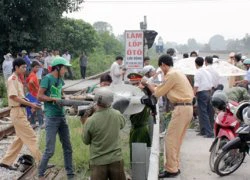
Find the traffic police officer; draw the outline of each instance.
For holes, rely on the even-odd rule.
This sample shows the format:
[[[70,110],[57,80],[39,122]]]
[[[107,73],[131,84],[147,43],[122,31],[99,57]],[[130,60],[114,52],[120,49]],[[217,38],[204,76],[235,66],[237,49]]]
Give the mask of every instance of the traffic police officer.
[[[37,162],[41,160],[41,153],[38,147],[36,135],[29,122],[27,118],[25,106],[30,106],[34,110],[42,108],[36,104],[29,102],[25,100],[24,89],[23,85],[19,77],[19,76],[24,74],[26,70],[27,66],[23,58],[18,58],[13,61],[13,73],[8,79],[7,85],[8,97],[8,103],[11,108],[10,113],[10,117],[14,126],[16,134],[16,137],[12,143],[9,147],[5,155],[1,161],[0,166],[12,170],[17,170],[11,166],[16,159],[22,148],[23,144],[27,146],[31,152],[32,156],[34,157]]]

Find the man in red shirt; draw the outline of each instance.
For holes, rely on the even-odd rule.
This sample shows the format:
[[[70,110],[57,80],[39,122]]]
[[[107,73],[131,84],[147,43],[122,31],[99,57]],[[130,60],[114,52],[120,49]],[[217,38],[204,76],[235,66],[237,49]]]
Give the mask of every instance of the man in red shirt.
[[[37,97],[38,92],[39,88],[39,81],[36,74],[38,71],[40,67],[40,63],[37,61],[33,61],[31,65],[32,70],[31,71],[31,72],[27,78],[26,81],[29,93],[29,96],[36,100],[36,102],[38,102]],[[35,126],[36,122],[35,119],[37,117],[39,124],[39,125],[42,129],[43,125],[43,117],[42,110],[40,109],[32,113],[30,117],[28,117],[32,126]]]

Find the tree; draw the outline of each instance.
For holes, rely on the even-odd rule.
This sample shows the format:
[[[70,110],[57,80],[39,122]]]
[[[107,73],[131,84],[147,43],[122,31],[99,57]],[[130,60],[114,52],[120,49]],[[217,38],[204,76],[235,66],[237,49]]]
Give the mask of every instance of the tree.
[[[221,35],[215,35],[211,37],[209,41],[209,45],[211,49],[212,50],[221,51],[226,50],[226,42],[223,36]]]
[[[95,22],[93,25],[93,26],[98,33],[102,33],[107,32],[112,33],[113,29],[111,25],[109,23],[101,21],[97,21],[99,22]]]
[[[30,49],[40,44],[46,37],[46,33],[49,33],[50,28],[52,28],[57,21],[61,18],[63,12],[68,11],[74,11],[79,8],[79,4],[83,2],[83,0],[26,0],[2,0],[0,3],[0,48],[3,52],[10,51],[19,51],[22,49]]]
[[[249,50],[250,48],[250,38],[249,34],[246,34],[244,38],[243,37],[243,42],[245,50]]]
[[[117,55],[121,55],[121,51],[122,53],[124,48],[123,46],[119,40],[117,40],[113,34],[109,34],[109,32],[102,32],[104,33],[99,33],[100,45],[100,46],[104,51],[105,54],[110,55],[112,54]]]
[[[98,44],[98,35],[94,29],[90,24],[83,21],[84,20],[79,20],[67,18],[63,18],[57,23],[55,28],[51,30],[50,34],[42,45],[43,47],[47,47],[51,49],[55,49],[57,48],[61,50],[65,49],[69,50],[71,54],[79,55],[84,51],[87,53],[91,53]]]
[[[194,38],[190,38],[189,40],[188,38],[187,44],[190,51],[197,50],[199,50],[199,46],[197,42]]]

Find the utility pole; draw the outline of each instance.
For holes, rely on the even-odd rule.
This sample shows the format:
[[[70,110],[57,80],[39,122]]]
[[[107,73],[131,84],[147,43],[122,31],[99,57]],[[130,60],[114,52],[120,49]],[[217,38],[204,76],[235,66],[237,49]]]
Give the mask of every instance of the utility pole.
[[[140,22],[140,29],[144,32],[146,29],[147,31],[147,18],[148,17],[144,16],[144,21],[142,22]],[[143,50],[144,54],[143,52],[144,57],[148,56],[148,47],[146,38],[144,38],[144,43]]]

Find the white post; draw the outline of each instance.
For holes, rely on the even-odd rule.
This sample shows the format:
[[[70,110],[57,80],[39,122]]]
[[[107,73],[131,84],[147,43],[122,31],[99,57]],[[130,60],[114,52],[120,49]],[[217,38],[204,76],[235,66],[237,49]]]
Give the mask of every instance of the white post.
[[[159,126],[160,122],[159,107],[157,103],[157,109],[156,124],[154,124],[153,131],[152,145],[151,150],[149,161],[149,170],[147,179],[150,180],[158,180],[159,166],[159,153],[160,149],[159,142]]]

